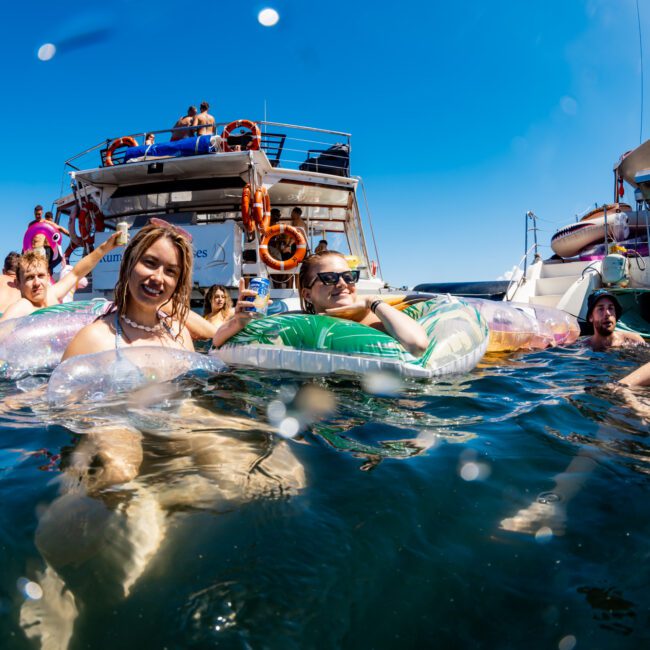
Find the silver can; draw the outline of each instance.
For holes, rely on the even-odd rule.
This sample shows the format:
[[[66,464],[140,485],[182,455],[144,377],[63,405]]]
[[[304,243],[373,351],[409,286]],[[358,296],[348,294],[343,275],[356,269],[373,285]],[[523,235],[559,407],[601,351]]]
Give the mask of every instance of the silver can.
[[[129,228],[129,224],[123,221],[116,224],[116,230],[119,234],[117,240],[117,244],[121,246],[125,246],[129,240],[129,234],[128,232]]]
[[[255,291],[257,295],[242,298],[244,301],[253,303],[253,307],[247,310],[255,313],[254,316],[260,318],[266,316],[270,297],[270,282],[268,278],[260,277],[254,277],[249,284],[249,290]]]

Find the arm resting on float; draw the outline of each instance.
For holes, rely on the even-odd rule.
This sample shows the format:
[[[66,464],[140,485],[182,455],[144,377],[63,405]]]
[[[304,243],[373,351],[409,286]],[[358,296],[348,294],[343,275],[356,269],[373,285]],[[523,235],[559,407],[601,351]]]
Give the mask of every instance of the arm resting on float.
[[[117,247],[117,240],[121,233],[115,232],[104,242],[93,251],[81,259],[72,269],[69,273],[53,285],[52,289],[57,299],[60,300],[70,291],[75,287],[78,282],[92,271],[102,258],[105,255]]]
[[[422,356],[426,351],[429,345],[428,337],[424,328],[416,321],[411,318],[407,315],[382,301],[375,309],[374,313],[379,319],[385,329],[385,331],[398,341],[409,353],[416,357]]]
[[[627,386],[650,386],[650,362],[648,362],[623,378],[618,382]]]

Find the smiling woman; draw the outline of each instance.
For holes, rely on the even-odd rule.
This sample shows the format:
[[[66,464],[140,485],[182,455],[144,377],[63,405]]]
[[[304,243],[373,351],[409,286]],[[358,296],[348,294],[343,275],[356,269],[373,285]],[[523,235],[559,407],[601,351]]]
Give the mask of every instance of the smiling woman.
[[[81,330],[66,349],[64,360],[73,356],[106,351],[127,345],[142,346],[160,346],[193,350],[193,343],[186,326],[189,308],[193,258],[190,239],[186,233],[158,220],[141,229],[128,245],[124,253],[115,292],[115,307],[109,313]]]

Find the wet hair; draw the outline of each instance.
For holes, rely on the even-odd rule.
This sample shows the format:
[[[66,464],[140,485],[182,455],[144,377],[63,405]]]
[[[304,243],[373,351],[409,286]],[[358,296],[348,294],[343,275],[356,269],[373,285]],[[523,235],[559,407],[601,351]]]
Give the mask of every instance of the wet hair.
[[[206,293],[204,300],[204,316],[210,316],[219,312],[213,312],[212,304],[215,295],[219,290],[223,292],[225,296],[224,306],[219,310],[228,314],[228,313],[232,307],[232,299],[228,290],[224,285],[212,285]]]
[[[16,274],[20,258],[20,254],[12,250],[5,258],[4,262],[3,273],[6,274],[13,273],[11,274]]]
[[[30,249],[19,256],[16,267],[16,276],[19,281],[21,280],[21,273],[26,271],[30,268],[37,265],[43,265],[49,276],[48,260],[40,253]]]
[[[203,101],[200,105],[200,111],[207,111],[209,108],[209,104],[207,101]]]
[[[304,298],[302,294],[302,289],[311,286],[316,276],[314,269],[324,259],[332,256],[339,257],[344,260],[346,259],[344,255],[337,251],[328,250],[310,255],[303,260],[299,273],[298,280],[298,285],[301,307],[304,312],[314,314],[315,312],[313,305]]]
[[[168,314],[170,318],[179,321],[179,336],[186,322],[190,306],[190,297],[192,285],[192,276],[193,254],[191,244],[185,235],[174,229],[172,225],[168,227],[147,224],[131,239],[124,252],[115,289],[115,307],[120,316],[125,315],[128,301],[128,283],[132,270],[145,253],[155,242],[164,237],[170,240],[175,246],[179,253],[179,273],[176,287],[169,302],[164,304],[171,304],[171,310]]]

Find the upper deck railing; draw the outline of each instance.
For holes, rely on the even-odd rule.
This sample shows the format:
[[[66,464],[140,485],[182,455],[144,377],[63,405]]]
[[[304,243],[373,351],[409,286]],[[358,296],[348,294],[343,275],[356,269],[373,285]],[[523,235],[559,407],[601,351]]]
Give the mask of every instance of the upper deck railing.
[[[351,134],[342,132],[267,121],[257,121],[261,134],[260,148],[264,151],[273,166],[289,169],[295,169],[346,176],[350,175],[349,159],[351,146]],[[102,167],[106,165],[106,153],[110,145],[119,138],[131,137],[140,145],[144,145],[146,137],[152,135],[156,144],[167,142],[175,131],[198,131],[206,128],[205,127],[183,127],[118,135],[107,139],[73,156],[64,162],[67,171]],[[249,131],[242,127],[231,130],[227,141],[230,148],[238,147],[243,151],[252,140]],[[125,164],[124,157],[126,148],[119,148],[112,155],[113,164]],[[216,134],[221,135],[227,122],[216,123]],[[189,137],[197,137],[194,133]]]

